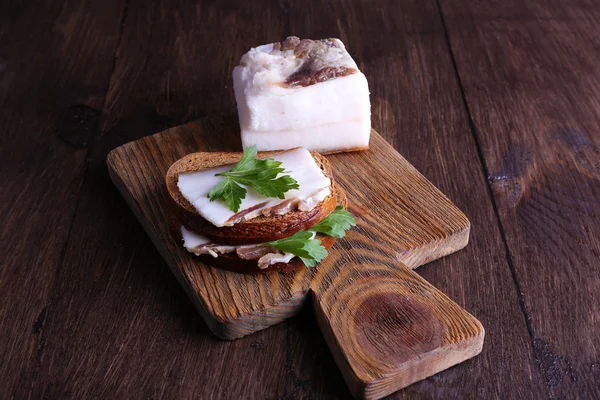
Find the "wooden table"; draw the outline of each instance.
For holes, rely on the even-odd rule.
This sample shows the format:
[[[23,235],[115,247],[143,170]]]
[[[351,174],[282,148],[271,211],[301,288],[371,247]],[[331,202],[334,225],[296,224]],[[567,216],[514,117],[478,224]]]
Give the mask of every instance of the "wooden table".
[[[594,2],[568,0],[549,3],[541,1],[322,1],[161,1],[115,0],[64,3],[31,0],[26,4],[0,5],[0,219],[0,392],[4,398],[192,398],[313,399],[348,398],[348,391],[310,311],[277,326],[237,341],[225,342],[213,337],[108,178],[105,162],[108,151],[121,144],[202,116],[232,113],[235,109],[230,73],[240,56],[252,46],[282,39],[289,34],[313,38],[340,37],[370,81],[374,127],[469,216],[472,223],[471,243],[465,250],[420,268],[418,273],[480,319],[486,329],[486,344],[478,357],[394,394],[391,398],[592,398],[600,395],[600,6]]]

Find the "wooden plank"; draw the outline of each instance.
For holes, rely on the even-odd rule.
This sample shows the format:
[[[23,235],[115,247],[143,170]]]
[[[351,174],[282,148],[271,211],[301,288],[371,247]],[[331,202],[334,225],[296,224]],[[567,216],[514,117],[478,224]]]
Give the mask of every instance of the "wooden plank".
[[[121,129],[144,119],[170,123],[171,127],[202,116],[212,116],[235,110],[231,77],[231,71],[243,53],[256,44],[279,39],[282,34],[285,19],[279,4],[266,1],[241,4],[232,0],[191,2],[187,0],[167,1],[157,1],[151,6],[147,2],[133,0],[130,5],[131,12],[126,24],[124,40],[117,53],[117,64],[112,79],[103,118],[103,129],[108,130],[118,123]],[[157,129],[136,134],[155,133]]]
[[[521,312],[498,225],[486,186],[486,178],[483,173],[449,52],[436,1],[406,1],[378,0],[369,2],[353,1],[335,1],[325,4],[300,1],[288,1],[289,32],[304,37],[340,37],[368,78],[371,94],[373,127],[421,172],[466,213],[472,223],[470,242],[465,250],[418,268],[418,273],[460,305],[478,317],[486,329],[486,345],[478,357],[444,373],[410,386],[394,395],[395,399],[497,397],[540,398],[545,395],[542,380],[534,360],[525,321]],[[328,370],[321,368],[320,361],[313,364],[312,369],[298,372],[299,378],[288,383],[287,392],[299,397],[313,398],[315,392],[328,390],[328,380],[320,377],[328,375]],[[303,331],[290,330],[291,342],[296,344],[295,354],[324,359],[327,355],[310,341],[305,340]],[[457,3],[456,10],[470,6]],[[310,385],[300,385],[308,380]]]
[[[38,1],[25,3],[5,2],[0,8],[0,141],[0,217],[3,222],[0,231],[0,291],[2,298],[0,309],[0,377],[0,393],[7,398],[27,398],[46,341],[42,337],[46,321],[60,312],[47,306],[63,255],[86,167],[86,156],[97,132],[98,122],[108,83],[118,38],[120,20],[124,1],[109,1],[97,6],[79,2],[62,5]]]
[[[288,327],[280,325],[235,343],[219,341],[210,333],[196,311],[108,177],[105,163],[108,152],[121,144],[183,122],[204,112],[218,113],[235,108],[229,87],[229,59],[235,59],[252,44],[280,34],[284,16],[276,2],[211,2],[167,1],[147,2],[132,0],[129,4],[109,92],[100,123],[102,137],[94,148],[65,257],[49,307],[64,310],[59,317],[46,320],[41,340],[48,340],[41,354],[41,366],[32,397],[84,398],[91,396],[161,398],[278,398],[282,384],[293,377],[297,368],[310,369],[290,356],[295,343],[288,339]],[[337,391],[346,390],[340,375]],[[333,373],[339,374],[331,361]],[[323,350],[328,351],[321,337]],[[275,365],[280,371],[272,373]]]
[[[600,112],[600,24],[600,11],[596,4],[572,1],[558,3],[509,1],[501,3],[479,2],[467,8],[457,1],[442,2],[451,43],[476,132],[485,160],[488,177],[495,199],[529,328],[535,359],[543,377],[548,396],[559,398],[591,398],[598,395],[600,377],[600,320],[597,307],[600,303],[600,237]]]
[[[304,312],[294,319],[235,342],[215,342],[108,179],[103,165],[107,152],[120,144],[206,114],[234,111],[229,74],[239,56],[251,46],[283,38],[287,32],[306,37],[341,36],[368,76],[372,93],[374,125],[392,144],[465,211],[473,223],[474,234],[467,250],[420,268],[418,272],[460,304],[481,317],[489,333],[483,353],[474,360],[402,390],[394,398],[468,397],[476,393],[490,398],[511,394],[536,397],[536,370],[531,371],[527,332],[519,311],[496,224],[484,187],[485,179],[477,166],[476,150],[471,137],[434,2],[324,2],[316,0],[300,2],[198,2],[191,6],[186,1],[145,3],[131,0],[102,122],[103,139],[94,149],[91,174],[84,185],[70,243],[49,308],[65,310],[59,317],[46,320],[42,334],[41,368],[34,392],[80,399],[82,393],[109,393],[114,397],[142,396],[172,398],[229,398],[237,396],[260,398],[346,398],[350,395],[311,314]]]

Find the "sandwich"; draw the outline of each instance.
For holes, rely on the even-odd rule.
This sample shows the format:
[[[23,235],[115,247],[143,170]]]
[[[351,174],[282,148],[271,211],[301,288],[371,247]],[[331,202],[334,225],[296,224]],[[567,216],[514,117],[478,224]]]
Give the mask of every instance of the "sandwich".
[[[241,153],[217,152],[202,152],[190,154],[175,162],[169,169],[166,176],[166,184],[172,209],[171,228],[183,247],[206,264],[224,269],[253,274],[277,270],[288,271],[304,267],[313,267],[327,256],[327,250],[356,223],[346,209],[346,196],[335,182],[330,164],[322,155],[302,148],[258,153],[255,146],[250,146]]]
[[[282,42],[267,44],[253,48],[241,57],[240,64],[233,69],[233,84],[240,124],[242,144],[244,148],[256,145],[259,151],[286,149],[301,147],[324,154],[368,149],[371,126],[369,92],[367,80],[340,40],[334,38],[319,40],[302,39],[292,36]]]

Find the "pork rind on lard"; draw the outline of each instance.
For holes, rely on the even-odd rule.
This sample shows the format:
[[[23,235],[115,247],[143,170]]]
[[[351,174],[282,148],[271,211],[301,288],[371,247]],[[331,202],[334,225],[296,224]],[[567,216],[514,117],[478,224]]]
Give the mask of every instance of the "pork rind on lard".
[[[286,149],[301,147],[324,153],[368,149],[371,124],[368,82],[339,39],[310,40],[288,37],[285,41],[260,46],[252,49],[241,58],[240,65],[233,69],[233,82],[240,123],[242,144],[244,148],[255,144],[259,151]]]

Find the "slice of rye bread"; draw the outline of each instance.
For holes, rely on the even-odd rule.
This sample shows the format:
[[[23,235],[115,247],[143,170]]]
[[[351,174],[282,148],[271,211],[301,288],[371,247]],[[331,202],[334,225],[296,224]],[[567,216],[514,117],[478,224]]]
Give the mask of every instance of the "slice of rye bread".
[[[260,274],[275,271],[284,272],[288,272],[305,267],[303,261],[298,257],[294,257],[287,263],[275,263],[270,265],[266,268],[262,269],[258,267],[258,260],[250,260],[242,259],[235,253],[220,254],[216,258],[206,254],[198,256],[201,261],[206,264],[217,268],[240,273],[249,274]],[[320,240],[322,245],[329,250],[337,239],[327,235],[317,234],[316,238]]]
[[[180,173],[200,171],[226,165],[234,165],[242,156],[242,152],[199,152],[190,154],[176,161],[169,169],[166,176],[166,183],[172,208],[179,221],[189,229],[209,237],[219,243],[228,244],[249,244],[266,242],[288,237],[300,230],[307,229],[321,221],[333,211],[338,203],[346,207],[346,197],[340,187],[335,184],[331,167],[328,161],[321,155],[315,152],[310,152],[327,177],[331,179],[331,194],[310,211],[293,210],[283,215],[268,216],[260,216],[247,221],[242,221],[231,226],[217,227],[199,215],[195,208],[180,192],[177,184]],[[258,152],[258,158],[267,158],[285,151]]]

